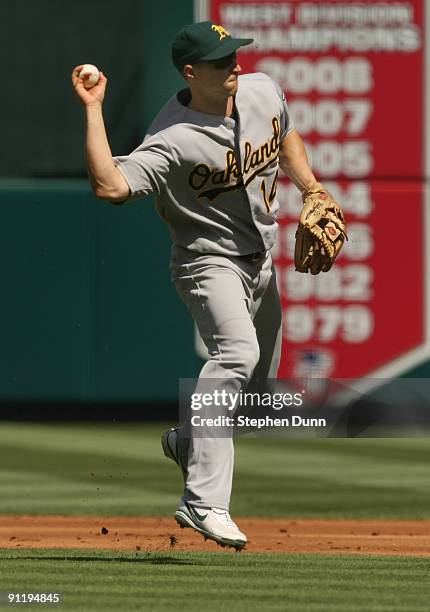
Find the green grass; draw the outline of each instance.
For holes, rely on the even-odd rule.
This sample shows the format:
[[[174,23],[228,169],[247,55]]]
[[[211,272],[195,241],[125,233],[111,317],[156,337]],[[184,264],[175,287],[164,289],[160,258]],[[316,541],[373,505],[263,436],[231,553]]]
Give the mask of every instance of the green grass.
[[[164,425],[122,424],[60,424],[0,423],[0,513],[35,514],[138,515],[171,515],[181,493],[181,478],[178,468],[163,456],[159,441]],[[236,467],[232,505],[232,514],[245,516],[430,518],[430,438],[364,439],[304,439],[240,438],[236,444]]]
[[[111,553],[44,549],[40,550],[0,551],[0,592],[17,589],[21,592],[60,592],[63,596],[60,610],[144,610],[162,612],[172,610],[191,612],[227,610],[231,612],[274,611],[333,612],[422,611],[427,609],[430,598],[430,580],[427,560],[417,558],[292,555],[218,553]],[[11,609],[4,604],[0,609]]]
[[[428,559],[367,556],[276,555],[226,552],[213,553],[147,552],[130,553],[53,549],[21,549],[0,549],[0,591],[59,592],[65,596],[60,609],[74,610],[217,611],[225,608],[229,611],[356,612],[420,611],[427,609],[430,598]],[[164,425],[122,424],[56,424],[0,423],[0,513],[38,514],[135,515],[171,515],[181,492],[181,478],[178,468],[162,455],[159,439]],[[261,516],[430,518],[430,438],[364,439],[308,439],[240,438],[236,444],[236,469],[232,511],[235,516]],[[12,609],[9,605],[0,604],[0,609]]]

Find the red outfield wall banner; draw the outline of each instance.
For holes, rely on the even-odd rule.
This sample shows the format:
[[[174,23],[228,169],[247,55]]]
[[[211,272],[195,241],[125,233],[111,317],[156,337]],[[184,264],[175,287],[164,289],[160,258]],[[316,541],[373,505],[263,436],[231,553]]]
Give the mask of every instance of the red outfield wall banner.
[[[279,375],[286,378],[309,376],[340,378],[397,375],[430,357],[427,318],[428,301],[425,263],[428,246],[425,195],[425,29],[424,0],[339,2],[209,0],[196,3],[196,20],[209,19],[222,25],[236,37],[253,37],[254,44],[241,50],[239,60],[244,72],[265,72],[281,85],[285,92],[292,118],[307,147],[315,173],[340,201],[347,215],[349,242],[330,273],[313,276],[295,272],[293,262],[294,234],[301,205],[300,193],[285,177],[278,183],[278,197],[281,205],[279,241],[274,251],[284,315],[283,354]]]

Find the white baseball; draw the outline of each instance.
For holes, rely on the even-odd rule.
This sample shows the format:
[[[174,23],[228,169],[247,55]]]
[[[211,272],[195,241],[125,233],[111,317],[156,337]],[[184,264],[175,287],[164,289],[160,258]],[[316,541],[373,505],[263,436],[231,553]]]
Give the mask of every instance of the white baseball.
[[[84,64],[79,74],[79,78],[84,78],[84,88],[89,89],[93,87],[98,83],[100,75],[99,71],[97,67],[91,64]],[[84,75],[88,75],[85,78]]]

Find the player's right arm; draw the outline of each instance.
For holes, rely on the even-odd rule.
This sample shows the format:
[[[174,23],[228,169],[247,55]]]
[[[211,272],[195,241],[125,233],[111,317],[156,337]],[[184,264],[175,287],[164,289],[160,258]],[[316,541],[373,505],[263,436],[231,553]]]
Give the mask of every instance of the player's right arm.
[[[114,163],[106,132],[103,116],[102,108],[107,82],[106,78],[101,72],[98,84],[92,88],[87,90],[83,84],[83,79],[78,76],[82,68],[81,64],[73,69],[72,76],[72,82],[76,93],[84,108],[86,123],[86,135],[85,142],[88,172],[91,186],[93,191],[96,196],[114,203],[122,203],[129,197],[130,191],[129,185]]]

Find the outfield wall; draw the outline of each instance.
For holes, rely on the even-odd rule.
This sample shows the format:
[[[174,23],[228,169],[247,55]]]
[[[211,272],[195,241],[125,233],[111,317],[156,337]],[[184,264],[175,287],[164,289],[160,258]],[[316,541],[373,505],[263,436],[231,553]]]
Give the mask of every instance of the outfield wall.
[[[195,375],[200,363],[194,352],[192,322],[170,281],[168,267],[170,239],[150,200],[119,207],[94,199],[86,181],[77,180],[1,185],[0,192],[5,230],[2,241],[3,250],[2,351],[1,398],[19,400],[116,401],[170,401],[176,398],[178,377]]]
[[[152,197],[120,208],[94,199],[85,176],[82,112],[71,91],[69,72],[76,63],[90,61],[99,65],[110,79],[104,113],[114,155],[127,152],[139,143],[152,117],[182,82],[170,62],[170,43],[178,28],[194,19],[192,1],[159,0],[156,13],[152,3],[125,0],[121,3],[75,1],[72,15],[52,0],[46,0],[42,7],[18,1],[0,9],[0,29],[6,45],[11,49],[8,94],[0,102],[3,117],[9,118],[1,130],[4,153],[0,158],[0,203],[2,212],[3,294],[0,307],[2,326],[0,392],[3,415],[8,414],[6,405],[41,405],[40,415],[49,403],[72,407],[114,405],[146,405],[145,416],[161,404],[170,408],[176,402],[178,377],[195,377],[202,363],[195,353],[193,324],[170,282],[168,267],[170,242],[165,227],[154,211]],[[411,371],[412,376],[430,376],[430,361]],[[393,255],[392,268],[383,271],[395,286],[396,262],[402,255]],[[18,45],[16,41],[26,39],[26,45]]]
[[[192,322],[170,282],[168,268],[170,241],[163,224],[155,213],[152,198],[120,208],[95,199],[90,192],[85,170],[82,111],[71,89],[70,72],[78,62],[97,63],[109,79],[104,111],[113,154],[127,153],[139,144],[151,119],[182,82],[170,59],[170,43],[178,29],[193,19],[192,1],[159,0],[155,11],[153,3],[125,0],[119,4],[112,1],[74,2],[73,11],[50,0],[30,6],[21,0],[1,7],[0,33],[11,52],[8,76],[8,93],[0,102],[3,117],[9,117],[2,129],[2,142],[5,154],[0,157],[0,204],[2,212],[3,294],[0,307],[2,324],[0,395],[4,415],[10,402],[22,405],[57,402],[75,407],[81,404],[175,402],[179,376],[195,376],[202,362],[195,354]]]

